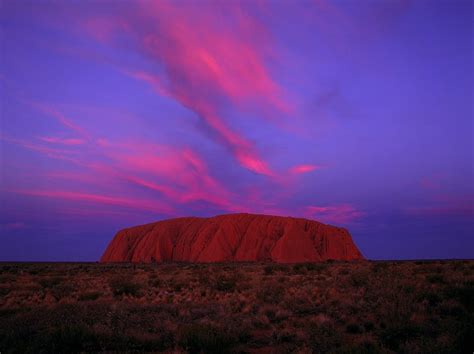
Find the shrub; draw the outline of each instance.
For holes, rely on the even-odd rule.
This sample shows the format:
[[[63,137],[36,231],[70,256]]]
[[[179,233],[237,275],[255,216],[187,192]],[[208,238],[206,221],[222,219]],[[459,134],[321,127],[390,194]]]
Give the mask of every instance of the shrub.
[[[470,315],[472,316],[467,317],[459,323],[457,330],[456,336],[453,344],[454,344],[452,348],[450,348],[452,353],[471,353],[474,346],[474,316]]]
[[[445,296],[449,298],[453,298],[457,300],[470,311],[474,311],[474,282],[470,281],[471,282],[465,282],[464,284],[452,287],[448,287],[445,291]]]
[[[386,271],[388,269],[389,265],[390,264],[383,262],[384,263],[377,262],[379,263],[374,263],[372,266],[372,272],[377,273],[382,273]]]
[[[0,274],[0,284],[5,284],[10,285],[10,284],[15,282],[16,277],[14,275],[10,274]]]
[[[419,336],[420,335],[420,331],[419,327],[409,323],[405,323],[403,324],[392,324],[388,326],[381,332],[379,337],[384,344],[390,349],[395,351],[399,351],[400,347],[405,343],[410,340]]]
[[[274,304],[278,303],[282,300],[284,293],[284,289],[280,284],[273,286],[269,286],[265,284],[264,284],[262,288],[258,290],[257,295],[256,294],[258,300],[265,303],[270,303]]]
[[[450,316],[453,317],[461,318],[461,317],[466,315],[467,312],[465,308],[456,302],[454,303],[447,301],[449,302],[444,302],[440,305],[439,310],[439,314],[444,317]]]
[[[168,349],[174,345],[174,338],[172,333],[162,328],[160,329],[158,333],[146,331],[140,328],[128,329],[126,337],[117,333],[111,338],[108,341],[109,350],[114,350],[114,352],[123,352],[125,347],[127,352],[161,352]]]
[[[367,321],[364,323],[364,327],[365,331],[369,332],[373,330],[375,327],[374,323],[371,321]]]
[[[274,332],[273,333],[273,337],[277,343],[290,343],[294,342],[297,338],[297,335],[294,333],[292,333],[288,330],[283,330],[278,330]]]
[[[47,277],[39,280],[38,283],[44,288],[51,288],[61,283],[63,279],[60,277]]]
[[[68,353],[91,352],[97,352],[101,350],[99,343],[99,338],[88,328],[82,324],[65,324],[48,329],[39,325],[39,320],[34,323],[21,323],[19,321],[15,323],[11,323],[14,327],[8,332],[7,336],[0,336],[0,345],[4,348],[15,348],[8,352],[29,353]]]
[[[310,294],[304,293],[299,293],[301,294],[296,294],[290,298],[285,300],[285,305],[287,309],[298,315],[307,315],[316,313],[322,310],[313,300]]]
[[[380,353],[382,352],[372,340],[368,339],[364,339],[362,342],[358,342],[349,344],[350,345],[345,345],[341,350],[342,353],[353,354],[375,354]]]
[[[57,328],[50,336],[45,338],[47,342],[48,351],[61,353],[91,351],[99,350],[98,338],[87,328],[81,325],[71,325]]]
[[[205,352],[210,352],[219,353],[228,351],[233,343],[233,339],[227,335],[224,331],[217,327],[206,324],[190,324],[192,325],[185,326],[180,329],[178,337],[178,343],[183,349],[187,350],[191,353]]]
[[[276,318],[276,314],[275,310],[271,308],[268,308],[264,310],[265,315],[269,320],[270,322],[274,322]]]
[[[352,273],[350,277],[350,284],[356,287],[362,287],[367,285],[368,281],[368,275],[362,272],[354,272],[356,273]]]
[[[427,292],[420,295],[423,300],[427,300],[430,306],[436,306],[441,300],[440,296],[436,293],[432,292]]]
[[[269,264],[264,267],[264,274],[267,275],[273,274],[276,272],[287,272],[289,268],[288,267],[287,265],[283,264]]]
[[[339,275],[346,275],[350,274],[350,272],[348,268],[343,268],[339,271]]]
[[[0,296],[5,296],[9,294],[11,290],[10,288],[6,287],[2,287],[4,286],[0,287]]]
[[[100,292],[92,291],[90,292],[88,292],[80,294],[78,298],[79,301],[92,301],[96,300],[102,295]]]
[[[403,292],[406,294],[413,294],[415,291],[415,286],[414,286],[410,284],[411,285],[407,285],[403,286]]]
[[[346,326],[346,332],[349,333],[354,334],[358,334],[363,332],[363,330],[359,325],[355,323],[351,323]]]
[[[305,264],[300,263],[293,265],[293,272],[296,274],[303,274],[307,272],[307,270]]]
[[[62,284],[62,283],[55,286],[50,289],[52,294],[56,299],[57,300],[59,300],[68,296],[74,291],[74,287],[70,284]]]
[[[220,276],[216,279],[215,284],[215,289],[219,291],[228,292],[232,292],[235,290],[236,284],[236,280],[233,278],[228,277],[224,276]]]
[[[270,275],[274,273],[274,266],[272,265],[268,265],[264,267],[264,274],[266,275]]]
[[[153,287],[158,288],[162,285],[162,283],[160,279],[150,279],[148,283],[149,285],[149,286]]]
[[[309,328],[308,338],[308,342],[313,352],[318,353],[330,353],[337,352],[341,345],[341,337],[337,331],[332,325],[328,324],[312,324]]]
[[[115,296],[127,295],[134,296],[138,296],[142,293],[140,292],[141,288],[141,285],[122,277],[118,277],[116,278],[112,278],[109,282],[110,288],[111,286],[112,291]]]
[[[305,266],[307,271],[319,271],[317,272],[323,271],[325,270],[327,266],[325,264],[319,263],[306,263]]]
[[[441,284],[445,282],[443,276],[439,274],[430,274],[432,275],[428,275],[427,278],[428,282],[432,283],[433,284]]]

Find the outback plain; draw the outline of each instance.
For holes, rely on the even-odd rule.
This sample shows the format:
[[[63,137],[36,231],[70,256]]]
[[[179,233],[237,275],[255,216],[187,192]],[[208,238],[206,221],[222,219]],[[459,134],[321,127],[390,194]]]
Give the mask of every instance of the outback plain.
[[[141,264],[53,263],[0,263],[0,353],[126,352],[211,353],[471,353],[474,347],[474,260],[463,261],[335,262],[290,264],[260,263],[193,264],[185,263]]]

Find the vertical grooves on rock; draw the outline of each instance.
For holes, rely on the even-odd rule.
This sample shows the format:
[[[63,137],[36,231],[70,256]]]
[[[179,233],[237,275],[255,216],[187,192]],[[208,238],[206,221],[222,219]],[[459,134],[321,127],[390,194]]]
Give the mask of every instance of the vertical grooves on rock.
[[[211,236],[207,235],[203,232],[200,233],[206,235],[204,236],[203,245],[195,258],[195,260],[199,260],[199,259],[201,255],[209,244],[211,240],[211,239],[215,234],[215,232],[213,232]],[[213,220],[211,221],[210,222],[210,227],[215,225],[215,221]],[[206,230],[206,228],[204,224],[203,230]]]
[[[275,223],[277,228],[276,232],[277,236],[273,243],[271,248],[270,251],[271,260],[274,261],[276,260],[274,259],[273,258],[272,253],[275,247],[278,242],[284,235],[285,231],[284,232],[284,227],[281,223],[281,220],[277,219],[276,218]]]

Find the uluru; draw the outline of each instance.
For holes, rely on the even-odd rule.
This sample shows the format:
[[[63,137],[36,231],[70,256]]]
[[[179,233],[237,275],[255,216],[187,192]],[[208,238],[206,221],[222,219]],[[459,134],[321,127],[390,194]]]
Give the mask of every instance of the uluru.
[[[328,225],[315,221],[301,218],[248,214],[226,214],[207,218],[193,217],[185,217],[165,220],[124,229],[118,232],[108,246],[100,260],[102,262],[138,262],[142,263],[161,262],[226,262],[265,261],[281,263],[316,262],[328,260],[363,260],[363,256],[354,243],[348,231],[344,228]]]

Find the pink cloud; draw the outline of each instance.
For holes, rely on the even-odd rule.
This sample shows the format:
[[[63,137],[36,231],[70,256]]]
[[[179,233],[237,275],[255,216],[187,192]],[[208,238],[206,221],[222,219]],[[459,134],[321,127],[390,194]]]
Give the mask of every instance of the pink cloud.
[[[274,112],[287,113],[292,111],[292,105],[285,99],[286,95],[278,83],[272,78],[266,61],[271,55],[271,36],[256,18],[245,12],[241,5],[236,3],[229,3],[222,9],[222,3],[206,3],[199,6],[212,6],[211,11],[194,11],[193,4],[179,5],[169,1],[149,2],[138,2],[138,9],[113,20],[101,19],[89,19],[83,23],[86,30],[99,40],[110,39],[112,31],[125,32],[135,40],[142,53],[155,61],[157,72],[151,73],[142,71],[119,69],[125,74],[149,84],[159,94],[172,98],[195,113],[215,135],[216,142],[227,148],[241,166],[255,173],[269,176],[273,175],[268,163],[258,152],[255,144],[231,127],[223,112],[223,107],[229,103],[239,108],[246,106],[258,107],[262,110],[270,112],[267,116],[275,116]],[[229,19],[223,27],[218,15],[220,10],[226,10]],[[119,26],[111,26],[114,21]]]
[[[131,183],[144,187],[151,190],[156,191],[163,194],[167,197],[174,200],[178,200],[179,198],[179,193],[175,190],[165,185],[159,184],[152,182],[146,180],[135,176],[125,176],[124,178]]]
[[[174,2],[162,1],[158,2],[141,2],[140,20],[153,20],[154,30],[142,35],[144,50],[152,57],[158,60],[166,66],[171,91],[191,98],[190,85],[201,85],[224,95],[238,105],[244,100],[253,100],[257,97],[260,103],[270,105],[281,111],[289,111],[290,104],[283,99],[283,90],[271,77],[265,61],[272,40],[268,32],[257,19],[245,12],[241,5],[236,3],[227,5],[222,9],[216,4],[212,4],[210,9],[198,11],[191,6],[177,6]],[[218,14],[218,10],[225,10],[230,19],[224,27]],[[180,76],[179,82],[174,73]]]
[[[290,173],[295,174],[302,174],[314,171],[321,168],[321,166],[306,164],[302,164],[304,165],[299,165],[295,166],[290,169]]]
[[[404,209],[408,214],[422,216],[474,216],[474,207],[471,202],[471,204],[450,205],[430,206],[423,206],[411,207]]]
[[[11,222],[9,223],[5,223],[0,225],[2,229],[9,230],[16,230],[24,228],[28,226],[23,222]]]
[[[53,181],[56,187],[60,181],[71,181],[75,183],[76,186],[79,182],[83,187],[84,185],[98,187],[104,189],[112,186],[114,181],[106,176],[102,175],[91,170],[84,170],[82,171],[76,171],[72,172],[66,171],[54,171],[48,172],[40,177]],[[82,166],[87,168],[85,165]]]
[[[113,181],[118,182],[122,181],[160,193],[167,202],[173,205],[184,204],[196,201],[203,201],[211,203],[225,210],[237,211],[241,209],[240,203],[235,203],[235,195],[211,175],[206,163],[198,153],[187,148],[180,148],[143,142],[129,141],[117,144],[110,141],[97,143],[96,155],[103,160],[83,165],[90,171],[87,173],[107,178],[110,182],[109,187],[114,185]],[[58,178],[69,177],[59,173]],[[69,178],[77,181],[76,174]]]
[[[49,137],[39,137],[39,139],[48,143],[55,144],[68,145],[72,146],[77,145],[81,145],[85,143],[85,140],[76,138],[67,138]]]
[[[165,88],[159,77],[159,76],[148,73],[144,71],[131,71],[123,69],[118,69],[124,74],[133,78],[137,80],[143,81],[150,85],[157,94],[164,96],[172,97]]]
[[[144,210],[161,214],[166,214],[173,215],[174,211],[170,206],[157,201],[147,200],[142,200],[109,196],[97,194],[76,192],[51,190],[14,190],[15,193],[33,196],[58,199],[74,201],[79,201],[88,202],[94,204],[103,204],[134,209]]]
[[[86,130],[75,123],[67,117],[54,107],[50,105],[44,103],[34,102],[29,102],[30,105],[45,114],[56,119],[62,125],[72,131],[76,133],[81,137],[88,140],[89,134]]]
[[[46,104],[34,103],[35,107],[55,118],[64,126],[78,134],[78,138],[67,138],[51,136],[43,136],[39,138],[45,145],[14,140],[13,142],[52,158],[68,160],[82,168],[81,172],[67,173],[53,173],[49,177],[69,180],[96,187],[96,190],[107,191],[102,194],[75,193],[65,190],[30,191],[29,195],[120,206],[141,210],[163,211],[170,213],[174,206],[203,202],[212,204],[220,209],[231,212],[249,211],[247,198],[230,190],[213,176],[209,170],[205,161],[196,151],[186,148],[167,146],[149,143],[145,141],[122,141],[118,143],[108,139],[85,139],[89,135],[86,130],[69,120],[56,109]],[[210,126],[214,127],[226,146],[232,151],[241,165],[256,173],[278,179],[267,163],[256,155],[253,144],[227,127],[226,123],[211,112],[212,106],[205,103],[202,107]],[[128,200],[115,194],[121,190],[124,194],[131,193],[130,185],[139,186],[160,193],[158,202]],[[254,201],[251,209],[260,212],[265,212],[276,207],[259,199]],[[86,144],[88,148],[72,149],[72,147]],[[90,160],[90,151],[93,151],[94,161]],[[157,208],[156,205],[169,207],[170,209]],[[307,164],[303,169],[312,169]],[[109,181],[104,184],[104,178]],[[129,183],[129,188],[124,182]]]
[[[411,206],[404,209],[406,213],[411,215],[426,216],[474,216],[474,196],[470,195],[461,197],[448,195],[439,195],[434,197],[423,205]]]
[[[442,174],[434,174],[432,175],[423,177],[420,181],[420,186],[425,190],[430,191],[428,190],[435,191],[441,191],[443,188],[443,181],[446,180],[446,175]]]
[[[235,155],[240,164],[249,170],[255,173],[268,176],[274,176],[275,174],[268,165],[268,163],[260,159],[256,156],[250,151],[246,151],[245,149],[241,149],[236,151]]]
[[[411,215],[426,216],[474,216],[474,196],[471,192],[465,195],[457,195],[449,192],[450,186],[445,183],[449,179],[449,175],[444,172],[426,176],[420,180],[420,185],[424,191],[426,199],[416,205],[412,205],[402,208],[404,212]]]
[[[102,42],[106,42],[110,41],[115,33],[119,30],[125,31],[128,30],[128,25],[126,21],[122,21],[118,18],[113,19],[104,17],[91,17],[93,18],[88,18],[83,21],[82,22],[81,26],[86,32],[97,40]]]
[[[134,212],[130,210],[123,211],[119,210],[106,210],[103,208],[98,209],[90,208],[86,209],[74,208],[66,208],[62,207],[58,212],[60,214],[70,216],[76,218],[83,218],[87,220],[91,218],[91,216],[95,216],[113,218],[128,218],[131,214],[135,214],[139,215],[143,213],[143,211],[138,211],[138,210]]]
[[[365,213],[348,204],[340,204],[342,205],[322,206],[306,206],[305,213],[306,217],[313,218],[319,221],[336,224],[336,225],[345,224],[349,224],[359,219],[365,215]]]
[[[11,138],[3,136],[0,136],[0,140],[2,140],[22,147],[41,154],[46,156],[50,158],[62,160],[71,162],[76,164],[80,163],[78,159],[78,152],[76,151],[67,150],[55,147],[54,148],[31,142],[19,139]]]
[[[151,85],[156,92],[161,95],[171,97],[178,100],[181,104],[195,112],[206,124],[210,128],[217,134],[217,142],[223,145],[230,150],[238,162],[247,169],[255,173],[270,176],[273,174],[268,165],[258,154],[253,144],[245,138],[234,131],[227,125],[223,119],[216,114],[212,103],[190,99],[185,93],[178,96],[174,94],[164,87],[159,77],[154,75],[142,72],[128,73],[127,74],[137,79],[142,80]]]

